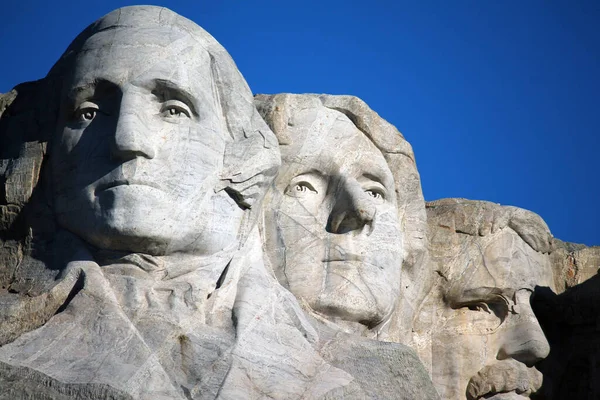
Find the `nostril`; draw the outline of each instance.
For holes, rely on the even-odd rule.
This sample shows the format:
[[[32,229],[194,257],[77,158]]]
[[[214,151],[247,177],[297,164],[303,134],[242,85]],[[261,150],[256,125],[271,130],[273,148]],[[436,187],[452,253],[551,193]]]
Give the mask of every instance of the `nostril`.
[[[329,219],[326,227],[326,231],[330,233],[339,234],[343,234],[354,231],[362,229],[365,224],[364,220],[358,216],[355,212],[342,212],[331,215]]]
[[[340,226],[346,215],[346,212],[342,212],[340,213],[336,213],[331,215],[328,221],[326,228],[327,231],[331,233],[338,233],[338,230]]]

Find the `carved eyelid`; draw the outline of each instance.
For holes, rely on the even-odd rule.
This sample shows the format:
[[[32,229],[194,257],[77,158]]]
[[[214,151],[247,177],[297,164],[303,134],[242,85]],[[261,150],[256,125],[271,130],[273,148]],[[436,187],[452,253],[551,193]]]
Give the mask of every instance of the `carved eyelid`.
[[[184,113],[188,118],[191,118],[193,114],[189,107],[186,103],[182,102],[181,101],[172,99],[173,100],[168,100],[164,102],[162,107],[161,108],[161,113],[165,113],[167,110],[171,109],[175,109],[180,112]]]
[[[86,83],[82,83],[69,91],[67,97],[74,111],[81,108],[81,104],[88,102],[92,102],[97,104],[101,102],[101,99],[106,99],[121,93],[121,89],[114,83],[106,79],[99,78]]]
[[[486,287],[484,288],[478,288],[465,291],[448,296],[446,299],[451,308],[457,309],[471,305],[475,305],[483,303],[490,304],[504,304],[507,306],[514,302],[516,292],[513,290],[503,290],[496,288],[490,288]]]
[[[386,186],[385,180],[378,176],[370,173],[362,173],[360,181],[365,190],[373,190],[375,189],[381,191],[384,198],[387,198],[391,189]],[[371,186],[370,185],[374,185],[375,187]]]
[[[295,186],[301,183],[306,183],[310,186],[309,190],[311,190],[317,193],[321,193],[326,190],[326,187],[321,187],[327,184],[325,175],[317,170],[310,170],[297,175],[292,178],[286,188],[284,193],[289,194]]]
[[[314,169],[298,174],[291,179],[290,180],[290,184],[288,185],[291,185],[307,180],[315,179],[321,182],[325,182],[328,180],[327,179],[321,171],[315,170]]]
[[[178,101],[184,104],[188,107],[191,114],[198,117],[198,112],[195,106],[194,97],[192,94],[181,88],[174,83],[170,81],[159,79],[153,81],[154,84],[151,93],[164,103],[171,100]]]

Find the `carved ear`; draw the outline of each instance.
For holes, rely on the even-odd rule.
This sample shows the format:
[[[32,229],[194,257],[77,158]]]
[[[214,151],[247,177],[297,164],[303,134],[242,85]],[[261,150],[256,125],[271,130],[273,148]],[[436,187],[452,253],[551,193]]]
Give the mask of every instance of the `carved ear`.
[[[280,158],[278,146],[274,141],[272,132],[266,126],[262,129],[258,129],[249,135],[244,134],[244,140],[227,143],[224,156],[224,168],[221,174],[221,185],[216,190],[224,190],[244,209],[252,208],[255,204],[261,200],[276,174],[280,164]]]
[[[279,149],[273,134],[254,109],[255,116],[260,119],[258,123],[250,125],[255,129],[247,135],[245,129],[243,139],[229,142],[225,149],[223,170],[221,174],[221,184],[215,189],[215,193],[223,189],[243,209],[248,210],[240,228],[240,246],[242,246],[252,231],[261,212],[261,203],[278,170],[281,163]]]
[[[214,190],[218,191],[224,190],[244,209],[252,208],[263,196],[274,177],[280,165],[280,156],[278,144],[273,133],[258,113],[253,101],[252,93],[230,57],[220,45],[209,50],[211,61],[211,73],[213,78],[215,95],[220,105],[226,128],[231,136],[232,141],[227,144],[224,154],[221,176],[221,185]]]

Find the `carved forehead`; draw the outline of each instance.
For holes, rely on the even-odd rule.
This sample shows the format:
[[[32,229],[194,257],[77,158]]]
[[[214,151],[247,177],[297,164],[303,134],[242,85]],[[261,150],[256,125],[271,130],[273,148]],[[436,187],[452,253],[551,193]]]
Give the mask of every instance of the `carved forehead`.
[[[167,54],[178,54],[184,51],[188,53],[193,50],[196,54],[203,53],[226,53],[225,49],[209,34],[193,22],[167,9],[151,6],[133,6],[116,10],[106,15],[86,28],[72,43],[49,73],[60,73],[65,68],[70,67],[81,54],[93,49],[95,50],[116,45],[124,48],[129,47],[135,47],[135,51],[139,53],[145,47],[149,55],[153,50],[160,58],[160,53]]]
[[[81,49],[66,60],[64,65],[66,70],[63,74],[63,93],[73,97],[72,90],[88,86],[100,80],[111,82],[118,85],[128,82],[141,82],[157,79],[171,82],[172,85],[180,87],[198,98],[206,99],[213,103],[213,92],[214,78],[212,74],[210,56],[204,48],[196,45],[196,41],[188,35],[161,27],[157,29],[121,29],[100,32],[88,38]]]
[[[457,292],[484,287],[516,290],[524,288],[532,289],[536,286],[552,286],[552,273],[549,256],[534,250],[515,232],[509,229],[504,229],[496,233],[483,237],[454,233],[460,238],[455,244],[455,255],[445,258],[446,270],[446,275],[449,281],[449,288],[453,292]]]
[[[319,104],[315,104],[310,107],[299,109],[291,114],[288,123],[288,127],[286,131],[287,144],[281,146],[282,156],[284,160],[289,157],[293,157],[297,155],[312,155],[320,153],[326,149],[329,152],[335,152],[337,148],[332,146],[342,147],[350,141],[364,139],[365,144],[371,141],[352,122],[348,117],[339,111],[330,109]]]

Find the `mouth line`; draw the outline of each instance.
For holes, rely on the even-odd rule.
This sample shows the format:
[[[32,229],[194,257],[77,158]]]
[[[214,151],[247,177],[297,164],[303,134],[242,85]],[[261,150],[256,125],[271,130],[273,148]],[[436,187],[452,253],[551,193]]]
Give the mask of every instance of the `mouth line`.
[[[347,255],[337,257],[325,258],[322,259],[322,262],[339,262],[358,261],[364,261],[365,257],[361,255],[351,254],[345,254]]]
[[[508,394],[513,393],[523,398],[523,399],[527,399],[531,397],[526,393],[531,393],[531,390],[521,391],[520,391],[516,389],[511,389],[513,390],[491,391],[483,394],[476,397],[476,400],[486,400],[493,399],[495,396],[504,394]]]

